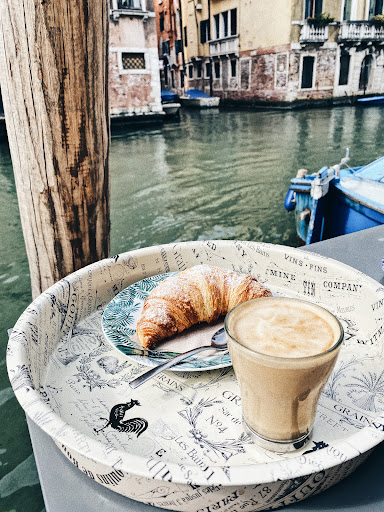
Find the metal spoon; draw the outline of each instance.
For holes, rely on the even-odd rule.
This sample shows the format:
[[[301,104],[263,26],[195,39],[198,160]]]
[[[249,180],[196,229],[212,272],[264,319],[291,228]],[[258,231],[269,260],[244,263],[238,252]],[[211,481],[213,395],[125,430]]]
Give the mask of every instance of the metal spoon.
[[[140,376],[129,382],[129,386],[134,389],[162,371],[171,367],[183,360],[204,350],[211,349],[215,349],[220,351],[227,350],[227,345],[224,327],[214,333],[211,340],[211,344],[209,345],[199,347],[178,355],[155,367],[149,370]]]

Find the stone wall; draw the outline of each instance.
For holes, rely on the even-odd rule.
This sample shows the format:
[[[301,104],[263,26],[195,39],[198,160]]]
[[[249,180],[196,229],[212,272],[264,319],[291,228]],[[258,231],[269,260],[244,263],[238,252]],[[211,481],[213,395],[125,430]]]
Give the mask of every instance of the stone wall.
[[[162,113],[159,65],[155,17],[131,16],[121,15],[114,20],[110,20],[109,70],[109,97],[111,116],[146,114]],[[145,69],[126,69],[123,62],[126,55],[137,55],[145,59]]]
[[[226,101],[259,103],[268,102],[291,102],[307,100],[317,101],[322,100],[330,101],[371,94],[384,94],[384,50],[382,45],[357,45],[348,47],[342,46],[334,42],[329,42],[323,45],[314,44],[295,49],[289,45],[266,49],[240,52],[237,62],[237,78],[227,78],[230,71],[230,61],[236,57],[221,57],[220,62],[221,75],[219,79],[213,78],[213,93]],[[313,57],[313,82],[311,88],[302,88],[303,61],[305,57]],[[340,62],[341,51],[350,55],[348,84],[339,86]],[[364,90],[361,86],[360,74],[364,58],[368,56],[371,60],[369,80]],[[202,89],[209,92],[209,78],[188,80],[188,86]]]

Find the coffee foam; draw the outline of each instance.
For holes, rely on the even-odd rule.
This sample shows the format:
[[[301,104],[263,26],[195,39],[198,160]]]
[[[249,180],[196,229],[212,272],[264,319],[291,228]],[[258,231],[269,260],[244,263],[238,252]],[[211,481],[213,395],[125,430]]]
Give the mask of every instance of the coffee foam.
[[[243,304],[236,313],[230,322],[229,329],[232,335],[239,343],[253,351],[271,356],[287,358],[296,358],[312,356],[327,351],[337,342],[340,336],[340,329],[336,320],[330,313],[307,302],[293,299],[286,299],[282,301],[278,298],[270,298],[266,299],[259,299]]]

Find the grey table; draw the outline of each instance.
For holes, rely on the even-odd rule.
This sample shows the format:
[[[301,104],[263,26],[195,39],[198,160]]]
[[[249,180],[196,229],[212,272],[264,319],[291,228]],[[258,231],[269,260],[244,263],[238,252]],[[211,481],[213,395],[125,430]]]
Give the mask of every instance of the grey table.
[[[151,512],[163,510],[123,497],[91,480],[71,464],[59,451],[53,441],[36,426],[32,421],[28,420],[28,424],[47,512],[93,512],[98,509],[107,512]],[[358,512],[384,512],[383,462],[384,458],[384,442],[375,449],[373,453],[351,476],[324,492],[286,508],[291,512],[320,511]],[[303,247],[302,250],[309,250],[341,261],[362,271],[384,285],[384,273],[381,267],[381,260],[384,255],[384,225],[352,234],[314,244],[309,247]]]

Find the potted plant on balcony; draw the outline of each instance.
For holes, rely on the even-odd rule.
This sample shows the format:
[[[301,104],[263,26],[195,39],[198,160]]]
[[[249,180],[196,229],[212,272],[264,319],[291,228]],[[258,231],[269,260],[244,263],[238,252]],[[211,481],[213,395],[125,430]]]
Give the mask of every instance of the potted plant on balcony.
[[[380,27],[384,27],[384,14],[379,14],[377,15],[376,15],[371,18],[371,22],[372,22],[374,26]]]
[[[319,13],[312,17],[307,17],[307,22],[312,25],[323,27],[331,23],[336,19],[333,17],[328,13]]]

